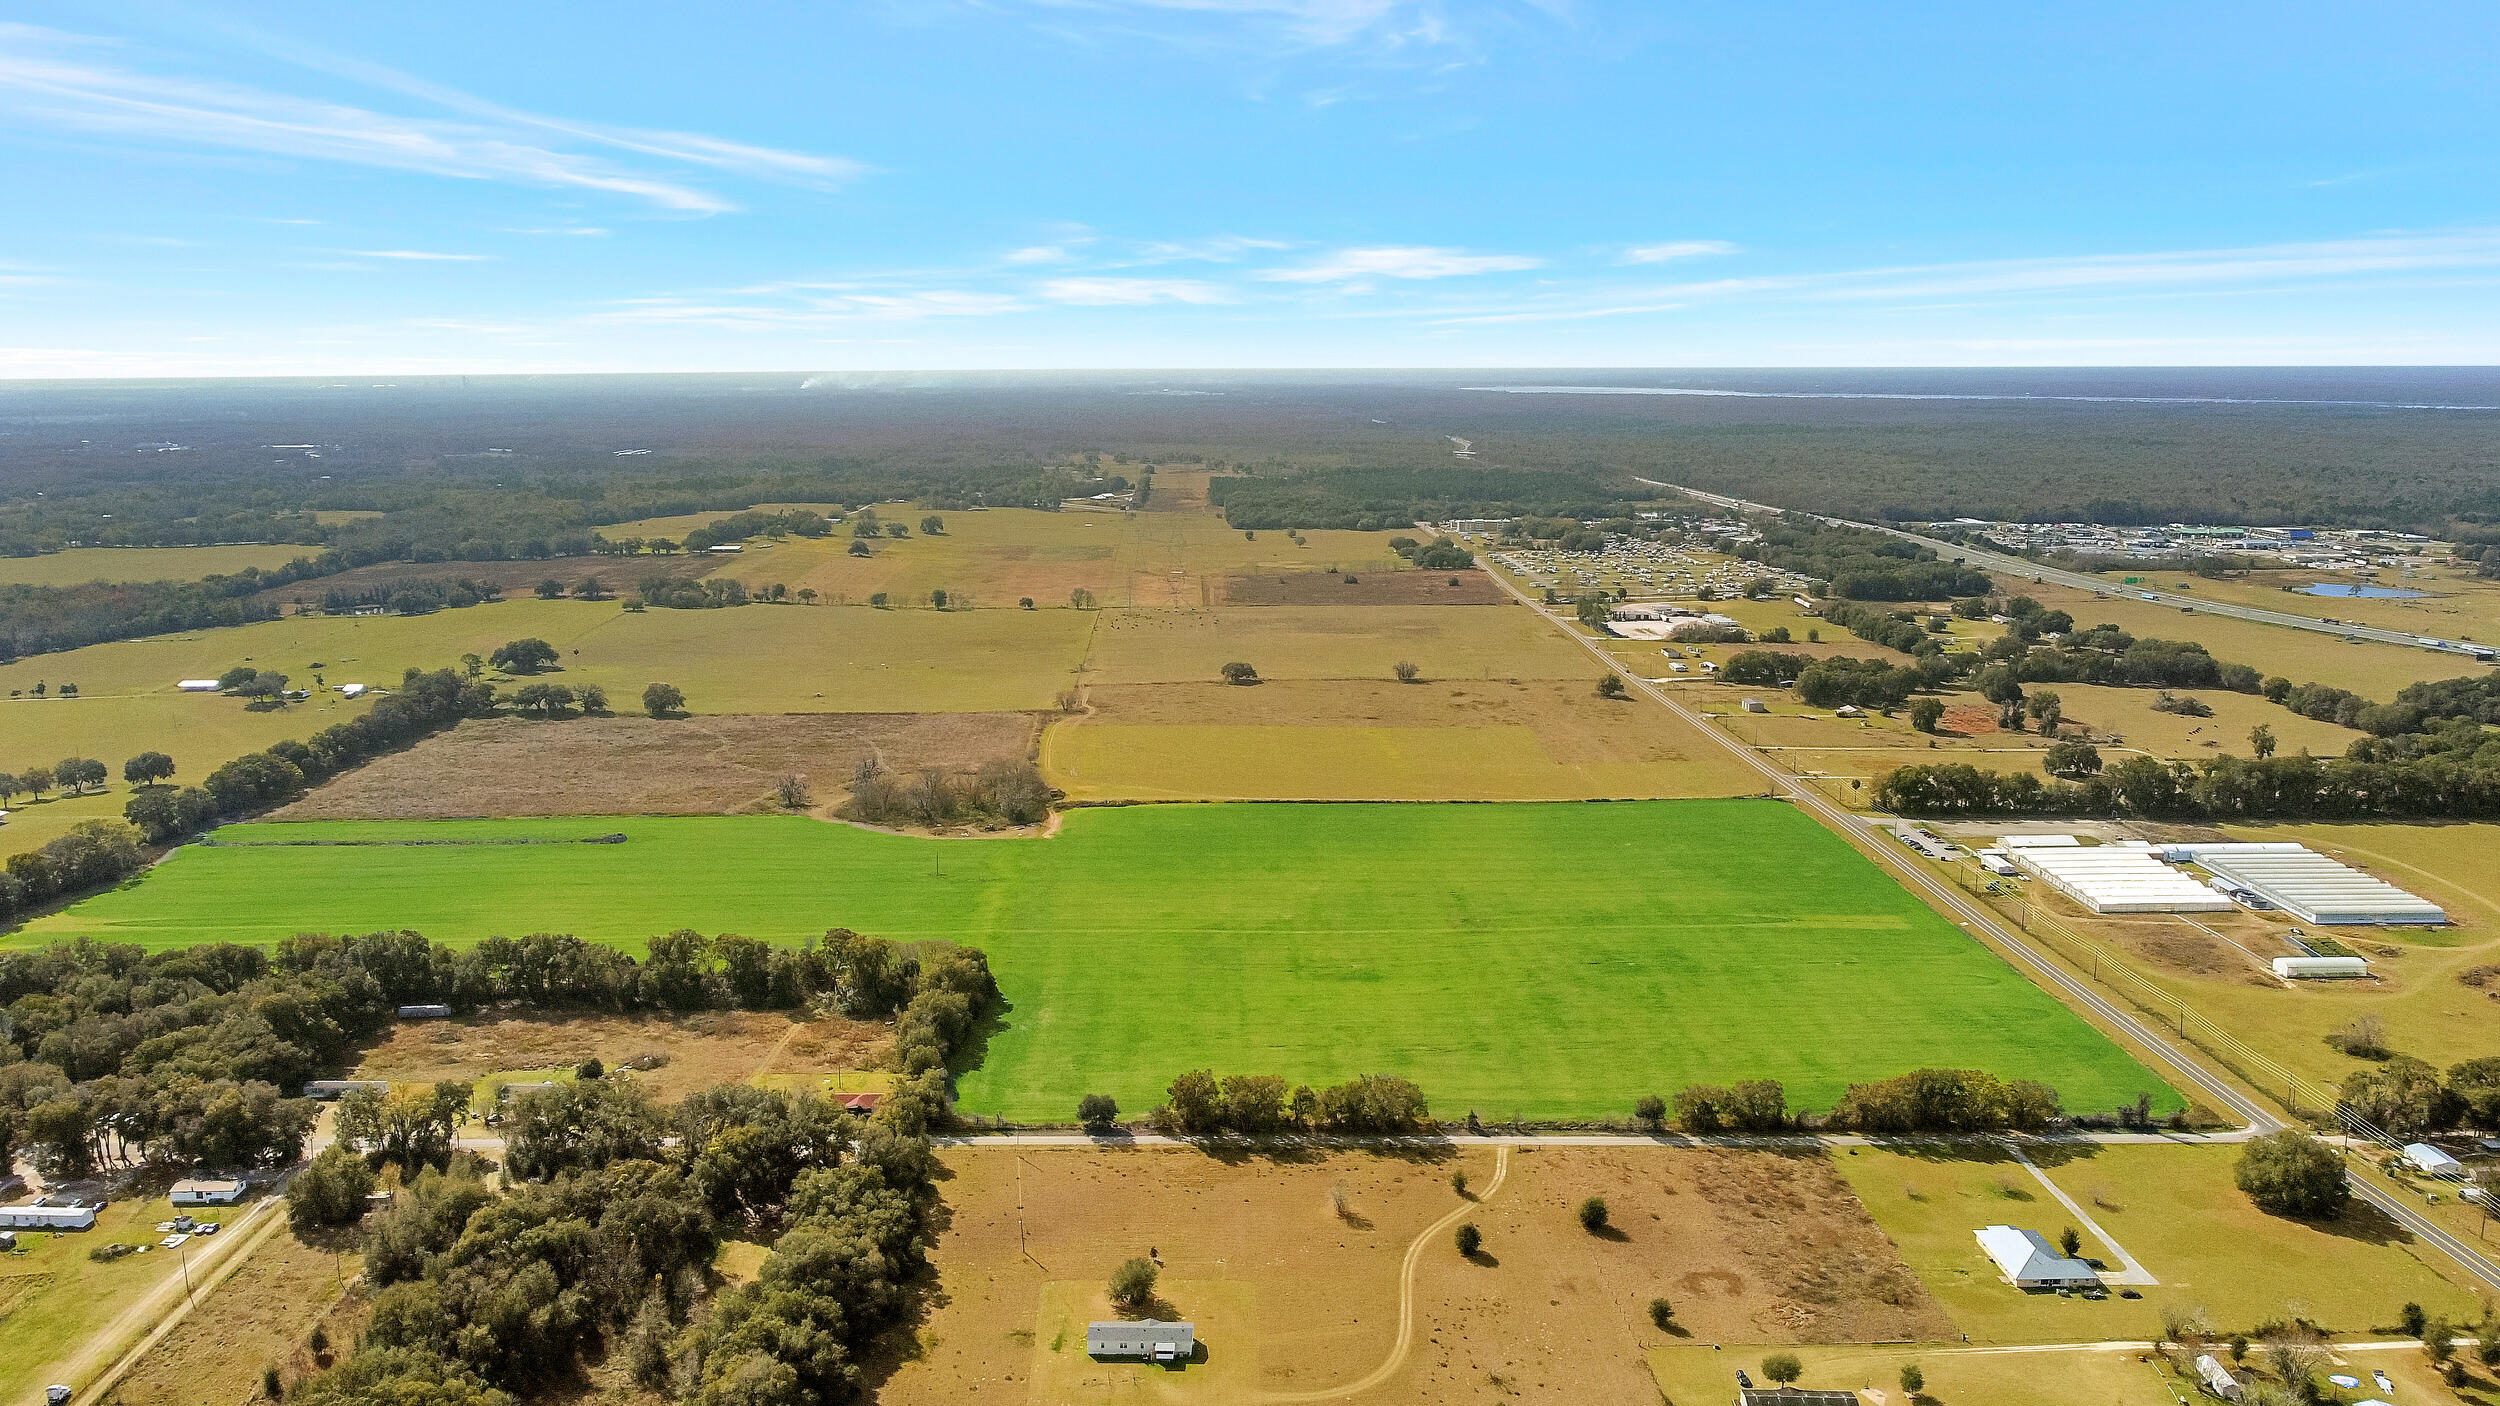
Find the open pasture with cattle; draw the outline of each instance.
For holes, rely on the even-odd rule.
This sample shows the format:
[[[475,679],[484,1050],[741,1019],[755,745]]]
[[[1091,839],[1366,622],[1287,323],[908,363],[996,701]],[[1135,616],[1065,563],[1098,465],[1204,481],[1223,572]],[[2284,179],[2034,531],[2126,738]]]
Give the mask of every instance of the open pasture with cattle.
[[[1826,1108],[1849,1082],[1945,1063],[2049,1082],[2074,1109],[2111,1109],[2143,1092],[2176,1106],[2154,1075],[1808,818],[1779,803],[1174,806],[1075,811],[1049,839],[959,842],[906,837],[783,817],[280,823],[229,826],[134,882],[21,929],[20,944],[82,935],[164,947],[211,940],[266,943],[300,931],[412,928],[447,942],[557,930],[629,946],[679,926],[794,944],[837,925],[896,940],[959,940],[986,950],[1010,1005],[959,1085],[965,1111],[1064,1121],[1089,1091],[1143,1110],[1183,1068],[1268,1072],[1317,1085],[1372,1071],[1414,1078],[1445,1116],[1620,1117],[1639,1094],[1762,1076],[1785,1080],[1797,1104]]]

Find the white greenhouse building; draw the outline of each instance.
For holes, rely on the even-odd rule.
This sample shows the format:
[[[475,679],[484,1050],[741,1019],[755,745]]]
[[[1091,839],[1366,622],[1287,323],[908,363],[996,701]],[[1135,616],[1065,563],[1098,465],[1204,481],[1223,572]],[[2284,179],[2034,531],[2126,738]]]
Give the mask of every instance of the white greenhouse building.
[[[2443,908],[2295,843],[2250,843],[2170,846],[2164,853],[2193,862],[2230,885],[2248,892],[2301,921],[2322,925],[2440,925],[2449,922]]]
[[[2070,897],[2095,914],[2231,911],[2231,900],[2159,861],[2148,848],[2112,844],[2089,848],[2007,844],[2008,857],[2015,866]]]

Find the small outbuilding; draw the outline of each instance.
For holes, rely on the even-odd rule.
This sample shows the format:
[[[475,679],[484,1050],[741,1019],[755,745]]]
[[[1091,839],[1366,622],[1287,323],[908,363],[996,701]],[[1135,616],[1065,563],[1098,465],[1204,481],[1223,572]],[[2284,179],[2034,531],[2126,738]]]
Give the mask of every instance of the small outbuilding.
[[[2287,956],[2270,959],[2272,970],[2278,978],[2287,980],[2304,979],[2359,979],[2369,975],[2366,960],[2357,956]]]
[[[2090,1288],[2100,1286],[2097,1272],[2084,1261],[2063,1256],[2036,1231],[2004,1225],[1994,1225],[1977,1230],[1976,1239],[2007,1281],[2024,1290]]]
[[[2420,1171],[2435,1176],[2463,1178],[2465,1169],[2459,1160],[2436,1146],[2421,1142],[2405,1145],[2402,1151],[2404,1160]]]
[[[170,1202],[176,1206],[207,1206],[236,1204],[246,1193],[246,1183],[235,1179],[185,1179],[175,1183],[170,1192]]]
[[[177,681],[178,691],[189,692],[203,692],[212,693],[218,691],[218,682],[214,679],[187,679]]]
[[[1758,714],[1767,713],[1768,708],[1760,699],[1748,697],[1741,700],[1741,708],[1748,713]]]
[[[303,1086],[303,1097],[324,1101],[332,1100],[350,1092],[363,1091],[386,1093],[390,1087],[387,1081],[371,1080],[313,1080]]]
[[[2201,1354],[2194,1359],[2194,1367],[2205,1390],[2225,1401],[2238,1402],[2244,1398],[2244,1386],[2231,1371],[2210,1354]]]
[[[446,1004],[414,1004],[397,1007],[397,1018],[407,1020],[447,1019],[452,1015],[451,1007]]]
[[[347,699],[353,699],[363,696],[368,690],[368,686],[361,683],[347,683],[335,686],[335,691]]]
[[[1095,1358],[1146,1360],[1167,1364],[1189,1361],[1196,1353],[1194,1326],[1191,1322],[1164,1322],[1152,1319],[1135,1321],[1094,1321],[1088,1326],[1088,1355]]]

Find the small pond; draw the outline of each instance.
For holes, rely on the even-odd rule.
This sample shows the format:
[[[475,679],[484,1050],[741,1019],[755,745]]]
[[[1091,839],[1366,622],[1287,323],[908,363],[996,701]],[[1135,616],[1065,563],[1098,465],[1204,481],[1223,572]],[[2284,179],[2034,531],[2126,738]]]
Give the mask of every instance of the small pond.
[[[2299,593],[2322,597],[2382,599],[2415,599],[2424,596],[2424,592],[2407,589],[2378,586],[2329,583],[2315,583],[2298,589]]]

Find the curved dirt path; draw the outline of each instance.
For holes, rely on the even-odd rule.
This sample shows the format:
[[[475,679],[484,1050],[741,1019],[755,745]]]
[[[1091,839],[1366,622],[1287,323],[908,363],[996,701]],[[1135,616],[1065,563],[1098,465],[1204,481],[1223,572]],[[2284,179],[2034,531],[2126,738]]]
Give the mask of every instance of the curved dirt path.
[[[1511,1149],[1506,1145],[1496,1145],[1496,1170],[1490,1182],[1471,1200],[1463,1203],[1422,1231],[1410,1245],[1402,1261],[1400,1277],[1400,1319],[1397,1339],[1386,1361],[1359,1380],[1340,1386],[1305,1392],[1260,1392],[1256,1399],[1268,1403],[1311,1403],[1329,1401],[1357,1395],[1385,1383],[1401,1369],[1410,1353],[1414,1331],[1414,1274],[1424,1249],[1460,1221],[1489,1201],[1502,1185],[1507,1173]]]

